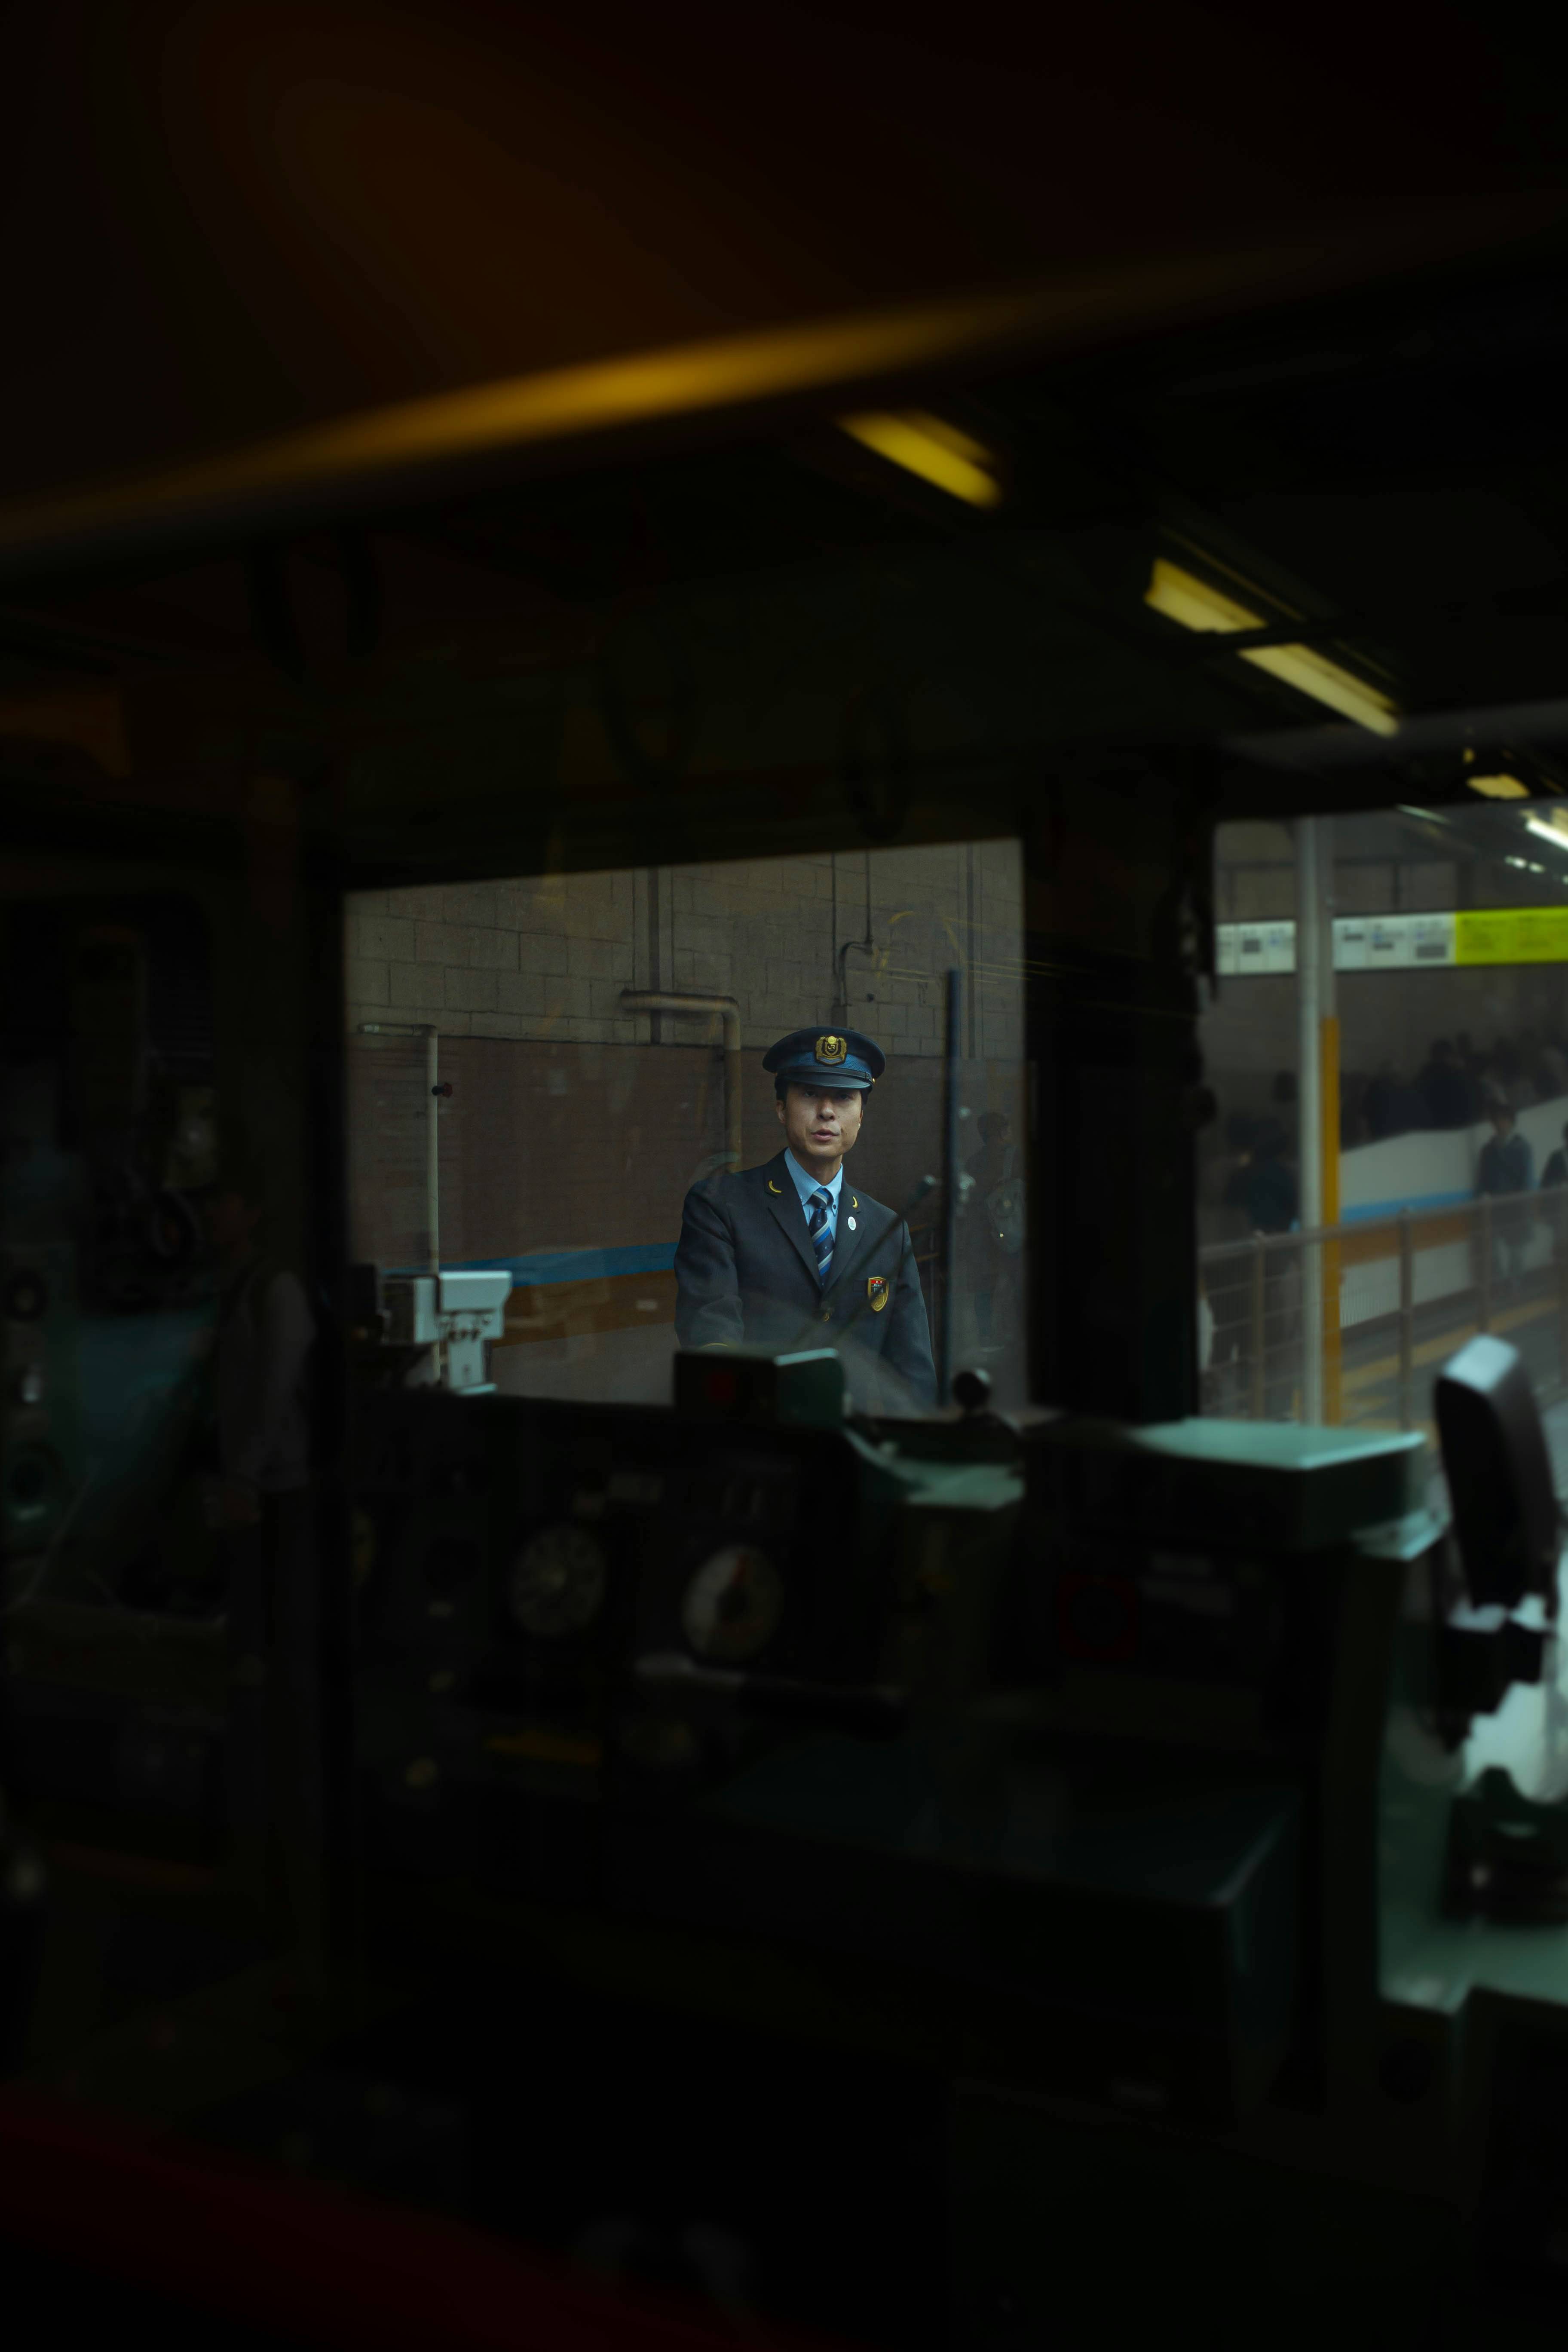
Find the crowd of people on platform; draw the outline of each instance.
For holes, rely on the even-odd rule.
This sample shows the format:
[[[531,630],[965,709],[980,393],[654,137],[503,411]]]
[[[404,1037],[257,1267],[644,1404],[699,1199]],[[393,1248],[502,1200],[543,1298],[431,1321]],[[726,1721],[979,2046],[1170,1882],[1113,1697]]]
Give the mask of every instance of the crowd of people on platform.
[[[1516,1113],[1531,1105],[1568,1095],[1568,1036],[1526,1029],[1487,1048],[1477,1047],[1467,1032],[1434,1041],[1422,1068],[1414,1076],[1401,1078],[1386,1058],[1373,1073],[1341,1074],[1341,1143],[1343,1150],[1417,1130],[1449,1130],[1479,1124],[1500,1101]]]
[[[1225,1124],[1225,1155],[1212,1161],[1199,1186],[1199,1221],[1207,1243],[1294,1231],[1300,1214],[1293,1114],[1296,1083],[1288,1069],[1273,1081],[1272,1100],[1279,1108],[1260,1118],[1234,1115]],[[1500,1086],[1482,1092],[1479,1114],[1493,1129],[1478,1156],[1473,1197],[1519,1202],[1499,1227],[1521,1252],[1532,1214],[1521,1201],[1525,1192],[1556,1192],[1568,1187],[1568,1129],[1535,1181],[1535,1153],[1519,1126],[1519,1112]],[[1447,1070],[1435,1050],[1427,1069]],[[1449,1127],[1470,1124],[1455,1117]],[[1438,1119],[1429,1117],[1426,1127],[1438,1127]]]
[[[1568,1036],[1527,1030],[1480,1050],[1465,1032],[1433,1042],[1422,1068],[1411,1078],[1400,1079],[1388,1060],[1373,1074],[1342,1072],[1340,1086],[1340,1147],[1342,1151],[1410,1132],[1458,1130],[1489,1121],[1499,1108],[1514,1114],[1539,1102],[1568,1097]],[[1212,1164],[1205,1205],[1212,1211],[1229,1211],[1224,1223],[1233,1227],[1238,1213],[1247,1232],[1289,1232],[1298,1213],[1294,1161],[1298,1088],[1293,1072],[1281,1071],[1271,1083],[1268,1110],[1261,1116],[1235,1115],[1226,1123],[1224,1157]],[[1509,1173],[1530,1150],[1524,1139],[1512,1129]],[[1510,1192],[1534,1189],[1532,1164],[1523,1181],[1506,1186]],[[1483,1191],[1505,1189],[1482,1182]]]
[[[1421,1072],[1407,1084],[1394,1081],[1388,1065],[1372,1080],[1352,1074],[1341,1077],[1341,1150],[1405,1132],[1458,1130],[1489,1121],[1494,1130],[1479,1153],[1475,1195],[1509,1198],[1537,1189],[1533,1153],[1516,1123],[1519,1111],[1537,1102],[1568,1097],[1568,1045],[1560,1038],[1526,1031],[1485,1051],[1476,1051],[1467,1034],[1434,1041]],[[1200,1187],[1201,1222],[1206,1242],[1289,1233],[1300,1217],[1296,1144],[1297,1087],[1294,1074],[1285,1071],[1271,1083],[1268,1111],[1261,1116],[1233,1115],[1225,1125],[1223,1155],[1212,1160]],[[1551,1191],[1568,1184],[1568,1153],[1560,1149],[1549,1156],[1539,1188]]]

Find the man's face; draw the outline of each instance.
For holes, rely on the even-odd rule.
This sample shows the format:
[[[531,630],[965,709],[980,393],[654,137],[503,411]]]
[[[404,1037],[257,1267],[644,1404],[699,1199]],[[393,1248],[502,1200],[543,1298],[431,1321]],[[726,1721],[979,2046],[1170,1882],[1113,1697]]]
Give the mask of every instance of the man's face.
[[[788,1146],[805,1169],[831,1175],[843,1157],[852,1149],[859,1132],[863,1106],[862,1092],[855,1089],[816,1088],[791,1084],[785,1098],[774,1104]]]
[[[1505,1114],[1495,1112],[1490,1117],[1496,1137],[1500,1140],[1506,1140],[1512,1134],[1514,1124],[1512,1118]]]

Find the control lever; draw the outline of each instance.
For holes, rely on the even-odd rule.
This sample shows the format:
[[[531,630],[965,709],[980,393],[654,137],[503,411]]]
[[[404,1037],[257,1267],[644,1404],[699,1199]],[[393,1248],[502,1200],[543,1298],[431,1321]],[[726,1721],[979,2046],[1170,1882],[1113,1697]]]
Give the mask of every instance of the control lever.
[[[760,1715],[816,1725],[867,1738],[895,1738],[907,1727],[908,1696],[900,1690],[878,1686],[845,1687],[699,1665],[678,1653],[648,1654],[637,1660],[633,1672],[642,1685],[734,1701]]]

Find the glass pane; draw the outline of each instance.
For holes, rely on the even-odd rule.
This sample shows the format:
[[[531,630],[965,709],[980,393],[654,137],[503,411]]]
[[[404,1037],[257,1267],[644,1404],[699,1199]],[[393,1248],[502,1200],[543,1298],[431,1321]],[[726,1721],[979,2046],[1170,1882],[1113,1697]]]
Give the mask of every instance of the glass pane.
[[[225,1149],[209,912],[194,896],[103,892],[68,898],[21,896],[0,905],[0,990],[6,1015],[0,1098],[5,1145],[0,1173],[5,1412],[0,1475],[5,1679],[0,1731],[25,1758],[35,1817],[55,1834],[93,1848],[132,1845],[194,1867],[216,1867],[240,1832],[231,1731],[237,1580],[245,1570],[220,1507],[231,1463],[220,1309],[229,1275],[214,1247],[213,1211]]]
[[[1205,1409],[1213,1412],[1431,1430],[1432,1380],[1441,1362],[1479,1328],[1520,1347],[1544,1400],[1563,1391],[1568,1237],[1568,838],[1533,806],[1478,801],[1474,808],[1414,809],[1315,820],[1321,975],[1303,1067],[1302,975],[1297,940],[1298,827],[1257,822],[1221,827],[1216,845],[1217,986],[1202,1021],[1203,1054],[1220,1111],[1203,1145],[1199,1181]]]
[[[518,1394],[667,1403],[677,1341],[838,1349],[855,1407],[905,1416],[929,1409],[948,1316],[953,1365],[984,1367],[1000,1404],[1024,1402],[1024,1133],[1020,862],[1016,844],[995,842],[360,893],[348,908],[352,1231],[354,1259],[383,1269],[391,1304],[437,1259],[444,1274],[498,1272],[510,1283],[488,1359],[443,1360],[405,1336],[407,1375]],[[947,974],[961,975],[956,1047],[962,1197],[949,1263],[944,1173]],[[795,1093],[782,1101],[763,1057],[792,1035]]]

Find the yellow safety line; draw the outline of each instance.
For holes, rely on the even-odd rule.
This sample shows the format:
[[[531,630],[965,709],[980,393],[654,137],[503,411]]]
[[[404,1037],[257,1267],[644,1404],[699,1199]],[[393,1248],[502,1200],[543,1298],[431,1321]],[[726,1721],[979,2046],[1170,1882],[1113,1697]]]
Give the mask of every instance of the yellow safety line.
[[[1479,1326],[1468,1325],[1436,1339],[1429,1339],[1412,1349],[1412,1367],[1435,1361],[1452,1352],[1456,1347],[1477,1333]],[[1398,1372],[1400,1357],[1395,1355],[1342,1374],[1342,1387],[1347,1391],[1363,1389],[1375,1384],[1381,1379]],[[1514,1328],[1554,1312],[1555,1302],[1517,1307],[1494,1317],[1493,1331]]]

